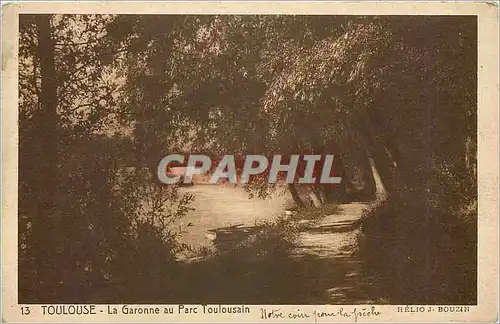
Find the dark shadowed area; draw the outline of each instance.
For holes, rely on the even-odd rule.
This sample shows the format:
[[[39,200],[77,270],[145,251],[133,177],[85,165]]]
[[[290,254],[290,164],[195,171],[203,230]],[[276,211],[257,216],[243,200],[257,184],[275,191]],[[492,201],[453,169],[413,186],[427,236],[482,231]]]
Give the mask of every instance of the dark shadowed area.
[[[19,303],[128,303],[327,304],[477,304],[477,16],[187,15],[70,15],[32,14],[19,16]],[[167,185],[158,180],[158,164],[168,154],[204,154],[218,161],[224,156],[312,154],[333,155],[333,175],[343,178],[340,184],[285,182],[269,184],[267,170],[244,185],[187,183]]]

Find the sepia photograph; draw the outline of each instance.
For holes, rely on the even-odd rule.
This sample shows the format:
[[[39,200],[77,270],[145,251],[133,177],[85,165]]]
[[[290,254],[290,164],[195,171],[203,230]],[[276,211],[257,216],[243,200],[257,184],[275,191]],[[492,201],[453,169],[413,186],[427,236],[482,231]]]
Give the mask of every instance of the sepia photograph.
[[[478,92],[479,23],[477,14],[395,14],[165,13],[68,13],[44,12],[18,14],[16,75],[17,119],[17,175],[15,196],[17,236],[17,301],[22,315],[29,315],[29,305],[41,304],[40,313],[46,316],[95,314],[95,304],[106,305],[105,314],[135,315],[164,313],[164,309],[139,305],[175,305],[169,309],[176,314],[252,314],[262,320],[318,320],[321,316],[342,317],[347,321],[374,320],[377,305],[403,305],[397,312],[425,312],[465,313],[479,304],[478,211]],[[314,311],[314,319],[304,312],[281,313],[271,305],[359,305],[352,316]],[[256,312],[251,305],[270,305]],[[488,167],[498,169],[498,159]]]

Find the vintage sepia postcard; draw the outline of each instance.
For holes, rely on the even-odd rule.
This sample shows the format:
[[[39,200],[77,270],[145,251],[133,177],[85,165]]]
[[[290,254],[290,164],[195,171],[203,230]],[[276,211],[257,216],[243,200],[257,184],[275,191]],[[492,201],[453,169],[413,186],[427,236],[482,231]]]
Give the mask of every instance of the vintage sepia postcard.
[[[259,323],[380,322],[498,322],[498,202],[499,26],[497,2],[106,2],[25,2],[5,4],[2,9],[2,322],[248,322]]]

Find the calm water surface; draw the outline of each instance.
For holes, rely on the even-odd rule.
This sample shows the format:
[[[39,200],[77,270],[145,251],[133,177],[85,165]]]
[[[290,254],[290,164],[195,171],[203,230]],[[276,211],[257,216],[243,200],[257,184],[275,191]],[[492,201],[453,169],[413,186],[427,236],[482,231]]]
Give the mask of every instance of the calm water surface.
[[[195,199],[192,205],[196,210],[190,212],[182,219],[176,223],[188,232],[183,234],[181,241],[196,247],[209,245],[210,241],[205,236],[205,231],[216,228],[241,224],[246,225],[254,225],[256,222],[276,219],[277,215],[282,214],[286,208],[292,205],[292,199],[287,192],[283,193],[280,189],[271,198],[263,199],[256,197],[250,199],[248,193],[241,187],[236,187],[230,184],[222,185],[195,185],[191,187],[182,188],[182,192],[194,194]],[[194,224],[188,228],[186,227],[188,223]]]

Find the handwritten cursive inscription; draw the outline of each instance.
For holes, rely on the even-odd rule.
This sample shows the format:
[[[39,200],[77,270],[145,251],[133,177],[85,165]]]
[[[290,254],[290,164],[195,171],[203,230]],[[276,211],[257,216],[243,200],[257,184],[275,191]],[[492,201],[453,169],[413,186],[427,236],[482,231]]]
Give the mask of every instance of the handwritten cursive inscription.
[[[332,318],[341,318],[347,321],[351,321],[356,322],[361,319],[378,317],[382,313],[377,310],[375,306],[370,307],[354,308],[352,309],[341,307],[332,310],[324,311],[320,310],[306,311],[299,309],[291,311],[284,311],[278,308],[269,309],[265,308],[260,309],[261,314],[260,319],[263,320],[282,320],[286,319],[307,321],[309,319],[314,320],[314,322],[322,321]]]

